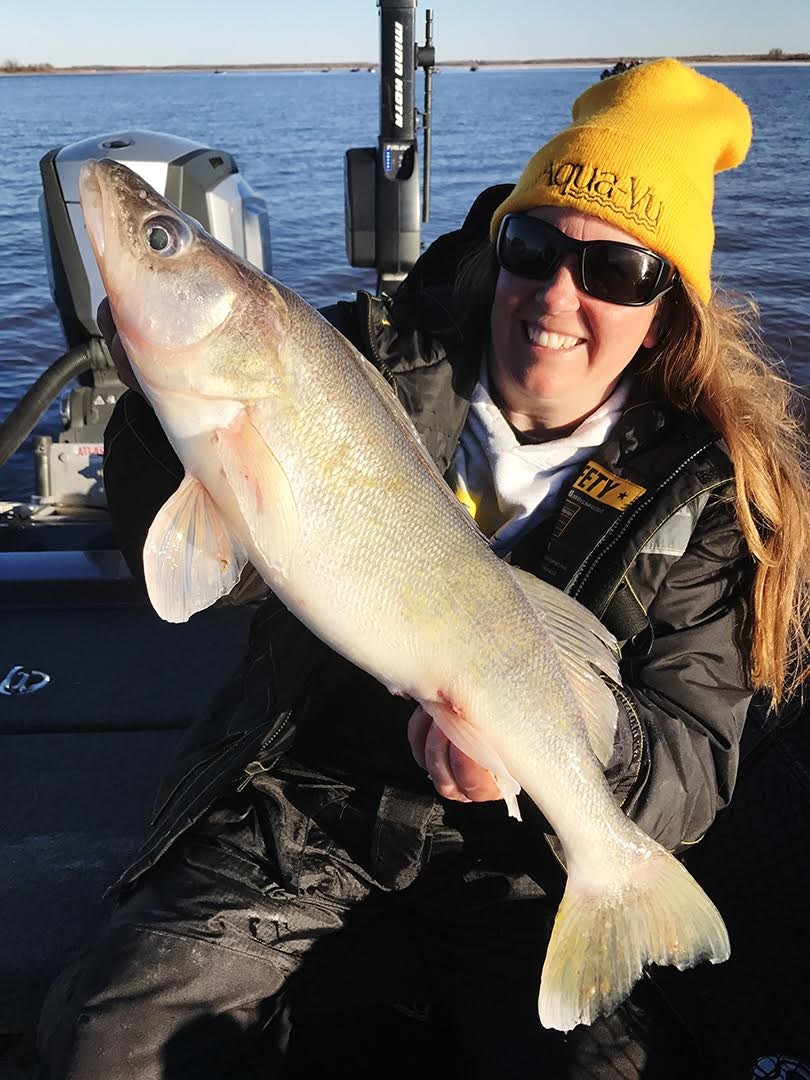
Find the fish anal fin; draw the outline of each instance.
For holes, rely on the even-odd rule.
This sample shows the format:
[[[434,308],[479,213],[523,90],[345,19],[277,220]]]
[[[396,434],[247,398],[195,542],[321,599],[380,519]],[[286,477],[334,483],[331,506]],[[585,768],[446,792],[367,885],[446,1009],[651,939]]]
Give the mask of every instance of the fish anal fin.
[[[299,517],[296,502],[287,476],[282,466],[252,422],[248,412],[243,412],[233,424],[216,432],[215,442],[224,474],[232,490],[250,536],[259,552],[271,567],[285,577],[289,574],[299,535]]]
[[[589,1024],[599,1016],[610,1012],[625,999],[647,964],[671,964],[682,970],[705,959],[718,964],[730,955],[728,935],[720,913],[686,869],[671,854],[655,844],[649,853],[650,841],[644,838],[649,857],[638,860],[625,884],[604,893],[577,882],[571,873],[557,915],[543,968],[539,1000],[539,1016],[544,1027],[567,1031],[579,1024]]]
[[[533,607],[544,628],[557,646],[561,660],[582,708],[583,718],[592,749],[603,767],[609,762],[613,751],[618,710],[617,700],[607,684],[600,676],[600,672],[619,685],[621,680],[618,666],[619,648],[614,637],[589,609],[559,589],[516,567],[510,567],[516,581]]]
[[[509,815],[521,820],[517,799],[521,789],[520,785],[511,774],[502,759],[492,747],[487,744],[474,726],[465,718],[463,714],[443,692],[439,691],[438,700],[421,701],[422,708],[428,713],[449,740],[479,765],[491,772],[507,805]]]
[[[205,487],[194,477],[186,475],[180,486],[159,511],[148,532],[143,553],[144,572],[150,601],[160,617],[169,622],[184,623],[192,614],[211,605],[235,586],[247,561],[247,554],[240,540],[232,535]]]

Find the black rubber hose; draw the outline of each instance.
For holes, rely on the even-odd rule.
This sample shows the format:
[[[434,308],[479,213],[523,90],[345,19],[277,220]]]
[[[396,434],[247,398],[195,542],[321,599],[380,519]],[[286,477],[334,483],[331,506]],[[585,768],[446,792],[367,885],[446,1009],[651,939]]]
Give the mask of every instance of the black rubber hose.
[[[91,348],[86,344],[71,349],[57,360],[35,381],[5,420],[0,425],[0,467],[19,448],[58,394],[65,386],[91,366]]]

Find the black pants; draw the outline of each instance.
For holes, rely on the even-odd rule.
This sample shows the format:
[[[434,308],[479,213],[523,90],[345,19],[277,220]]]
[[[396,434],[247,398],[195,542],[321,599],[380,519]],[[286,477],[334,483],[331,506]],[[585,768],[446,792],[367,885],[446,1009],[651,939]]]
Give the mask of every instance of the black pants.
[[[143,880],[119,908],[93,951],[56,981],[42,1012],[40,1051],[49,1080],[231,1080],[324,1075],[385,1078],[421,1076],[474,1080],[683,1078],[703,1075],[687,1038],[648,980],[642,980],[628,1003],[610,1017],[565,1035],[544,1030],[536,1017],[539,976],[558,896],[547,895],[537,882],[543,874],[520,869],[511,826],[475,829],[472,843],[449,824],[441,801],[386,789],[381,801],[365,799],[349,788],[291,768],[261,778],[241,800],[217,805]]]

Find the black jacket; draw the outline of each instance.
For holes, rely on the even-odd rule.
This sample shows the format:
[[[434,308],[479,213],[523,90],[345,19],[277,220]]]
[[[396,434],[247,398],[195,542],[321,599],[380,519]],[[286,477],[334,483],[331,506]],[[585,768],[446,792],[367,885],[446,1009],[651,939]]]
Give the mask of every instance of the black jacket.
[[[674,851],[697,841],[732,795],[743,723],[750,698],[746,677],[747,633],[752,565],[734,516],[732,467],[724,449],[705,422],[635,391],[614,433],[573,482],[556,516],[519,543],[512,561],[573,594],[598,615],[623,644],[619,723],[608,779],[625,809],[649,834]],[[296,758],[369,790],[386,783],[424,793],[432,786],[410,756],[404,729],[413,705],[390,697],[382,686],[324,646],[271,595],[257,608],[246,658],[238,675],[190,732],[158,799],[150,833],[122,883],[132,883],[219,796],[231,794],[293,745]],[[499,191],[479,198],[462,230],[441,238],[423,255],[393,304],[362,293],[354,302],[337,305],[326,314],[388,378],[441,471],[447,469],[464,424],[478,369],[481,342],[465,340],[454,317],[450,284],[458,260],[481,235]],[[136,394],[124,395],[108,428],[105,477],[111,512],[130,564],[138,569],[140,548],[154,514],[182,479],[182,470],[147,403]],[[241,598],[251,597],[256,578],[241,585]]]

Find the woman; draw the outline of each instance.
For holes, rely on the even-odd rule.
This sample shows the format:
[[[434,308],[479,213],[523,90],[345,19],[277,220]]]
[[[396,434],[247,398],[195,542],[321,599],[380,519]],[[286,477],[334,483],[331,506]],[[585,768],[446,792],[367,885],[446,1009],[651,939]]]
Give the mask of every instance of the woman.
[[[713,174],[740,163],[750,143],[749,111],[729,90],[670,59],[632,69],[588,89],[574,105],[574,122],[535,155],[513,190],[484,192],[459,232],[440,239],[422,258],[392,304],[363,294],[328,314],[390,381],[447,480],[504,557],[571,593],[593,610],[624,645],[617,734],[606,776],[627,814],[674,851],[697,841],[732,794],[745,711],[754,686],[779,694],[799,678],[806,596],[807,501],[784,386],[748,348],[742,317],[713,297],[710,280]],[[647,979],[616,1012],[565,1036],[541,1028],[536,1015],[537,979],[565,875],[541,837],[549,828],[528,804],[522,824],[509,820],[490,776],[448,743],[430,720],[332,652],[269,596],[257,611],[244,668],[186,740],[139,857],[118,883],[122,900],[100,945],[51,995],[42,1027],[43,1052],[55,1077],[129,1078],[314,1075],[316,1069],[407,1075],[417,1066],[407,1046],[429,1053],[434,1072],[468,1077],[680,1077],[701,1075],[690,1040]],[[108,432],[106,479],[111,509],[133,566],[153,516],[183,474],[144,399],[128,394]],[[381,1063],[397,1026],[406,1026],[410,1038]]]

